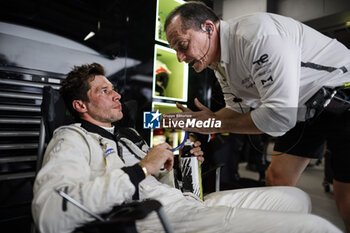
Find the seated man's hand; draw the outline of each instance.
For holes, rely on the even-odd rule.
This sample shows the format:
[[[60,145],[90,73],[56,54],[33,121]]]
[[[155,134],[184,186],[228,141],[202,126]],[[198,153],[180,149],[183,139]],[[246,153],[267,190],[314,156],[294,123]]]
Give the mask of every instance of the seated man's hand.
[[[174,161],[174,157],[173,152],[169,149],[171,149],[170,145],[166,143],[162,143],[150,149],[147,154],[139,164],[144,167],[146,167],[147,170],[149,174],[153,174],[157,172],[163,167],[169,171],[172,169]]]

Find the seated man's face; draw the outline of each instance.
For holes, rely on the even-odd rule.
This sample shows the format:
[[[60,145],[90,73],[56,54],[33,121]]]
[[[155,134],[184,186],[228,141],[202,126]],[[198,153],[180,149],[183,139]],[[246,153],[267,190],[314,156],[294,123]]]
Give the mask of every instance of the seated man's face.
[[[89,83],[91,87],[87,94],[90,101],[86,103],[87,110],[86,115],[89,118],[82,117],[89,121],[93,121],[94,124],[102,126],[111,127],[110,123],[115,122],[122,119],[123,115],[120,101],[121,97],[114,89],[113,85],[109,81],[107,78],[101,75],[96,75],[94,80]]]

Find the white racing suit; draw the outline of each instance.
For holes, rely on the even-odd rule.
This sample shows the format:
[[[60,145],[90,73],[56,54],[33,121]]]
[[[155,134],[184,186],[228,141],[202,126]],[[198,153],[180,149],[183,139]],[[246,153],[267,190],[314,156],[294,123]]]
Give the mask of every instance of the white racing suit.
[[[55,131],[54,135],[48,146],[45,154],[42,168],[36,178],[34,188],[34,198],[32,204],[32,211],[34,220],[41,233],[55,232],[60,233],[71,232],[77,227],[95,219],[90,216],[72,204],[63,200],[54,190],[58,189],[62,190],[88,208],[96,214],[106,213],[114,206],[131,200],[138,186],[140,199],[151,198],[159,200],[162,204],[170,223],[176,232],[311,232],[340,232],[334,225],[319,217],[309,214],[311,207],[310,199],[306,193],[294,187],[268,187],[244,189],[212,193],[206,196],[204,202],[191,195],[185,195],[175,188],[160,182],[165,180],[172,185],[173,172],[156,176],[148,176],[145,180],[141,167],[135,163],[145,156],[145,152],[127,138],[120,137],[118,144],[122,147],[123,161],[118,155],[118,148],[115,141],[84,129],[78,124],[64,126]],[[139,232],[162,232],[163,228],[156,214],[152,213],[144,219],[135,223]]]

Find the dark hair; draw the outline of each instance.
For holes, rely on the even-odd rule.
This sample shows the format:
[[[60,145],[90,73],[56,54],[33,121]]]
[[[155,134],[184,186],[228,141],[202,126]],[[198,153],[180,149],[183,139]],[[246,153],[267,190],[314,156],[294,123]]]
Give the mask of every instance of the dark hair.
[[[202,29],[202,24],[207,20],[209,20],[215,23],[219,21],[219,17],[214,13],[214,11],[203,3],[198,1],[190,1],[174,9],[168,16],[165,22],[164,28],[165,32],[167,28],[171,23],[174,18],[174,17],[179,16],[181,17],[182,25],[181,25],[183,30],[193,29],[197,31]]]
[[[68,74],[65,80],[63,80],[62,85],[60,89],[60,93],[69,111],[73,115],[77,118],[79,115],[72,106],[72,102],[75,100],[80,100],[84,101],[89,102],[87,94],[91,87],[89,82],[93,81],[96,75],[105,75],[104,68],[100,64],[96,63],[88,64],[79,66],[75,66]]]

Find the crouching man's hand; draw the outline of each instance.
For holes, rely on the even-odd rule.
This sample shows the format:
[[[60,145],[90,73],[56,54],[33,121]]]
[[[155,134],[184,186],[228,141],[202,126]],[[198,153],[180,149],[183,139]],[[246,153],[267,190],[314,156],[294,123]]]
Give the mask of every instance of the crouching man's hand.
[[[171,149],[170,145],[166,143],[162,143],[150,149],[147,154],[143,159],[143,160],[139,162],[139,165],[146,168],[148,174],[153,174],[157,172],[163,167],[169,171],[172,169],[174,161],[174,157],[173,152],[169,149]]]
[[[202,164],[204,161],[204,159],[203,154],[204,154],[200,146],[201,144],[201,142],[199,141],[195,141],[194,144],[194,148],[190,150],[190,153],[197,157],[197,158]]]

